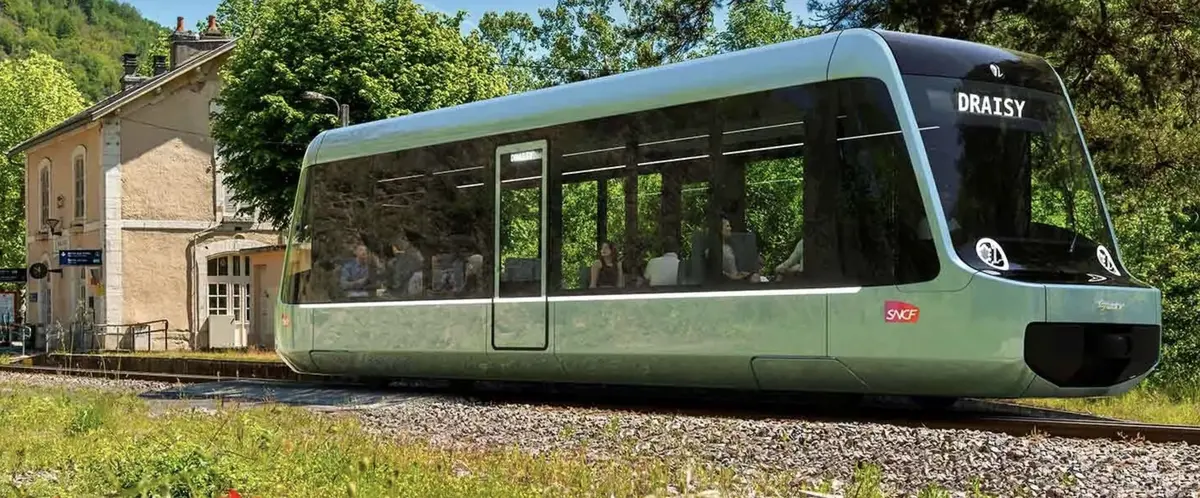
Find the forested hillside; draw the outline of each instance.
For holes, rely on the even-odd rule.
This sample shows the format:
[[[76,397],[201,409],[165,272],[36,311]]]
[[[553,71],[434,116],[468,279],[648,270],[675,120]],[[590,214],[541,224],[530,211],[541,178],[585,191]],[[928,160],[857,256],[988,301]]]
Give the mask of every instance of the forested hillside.
[[[33,51],[49,54],[64,64],[67,72],[88,101],[94,101],[120,90],[121,54],[136,51],[140,56],[140,73],[149,73],[152,54],[167,54],[166,39],[169,29],[142,17],[132,6],[112,0],[1,0],[0,5],[0,57],[22,57]]]

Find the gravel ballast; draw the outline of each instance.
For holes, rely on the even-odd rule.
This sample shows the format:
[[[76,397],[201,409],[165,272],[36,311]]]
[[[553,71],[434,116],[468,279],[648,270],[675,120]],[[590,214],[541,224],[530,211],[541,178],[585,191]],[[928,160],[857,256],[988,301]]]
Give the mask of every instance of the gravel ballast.
[[[884,490],[897,496],[913,496],[931,483],[963,496],[977,482],[981,491],[997,496],[1094,497],[1200,497],[1200,449],[1183,443],[1161,444],[1132,441],[1086,440],[1042,436],[1020,437],[978,431],[925,429],[866,423],[832,423],[795,420],[759,420],[638,413],[505,403],[477,403],[458,397],[402,395],[395,402],[373,403],[354,411],[368,433],[404,441],[418,441],[449,449],[501,449],[515,446],[534,455],[552,451],[585,451],[590,459],[661,458],[684,465],[709,465],[730,468],[749,480],[764,473],[791,475],[796,483],[813,483],[828,479],[846,483],[859,463],[868,462],[881,466]],[[86,378],[0,372],[0,382],[52,386],[74,386],[129,391],[161,390],[175,387],[169,383]]]
[[[982,491],[1003,496],[1188,497],[1200,495],[1200,449],[1183,444],[1165,444],[1042,437],[1019,437],[979,431],[921,429],[869,423],[830,423],[795,420],[743,420],[726,418],[648,414],[510,404],[500,405],[474,404],[458,397],[421,397],[404,404],[366,410],[359,413],[368,431],[404,440],[427,441],[444,448],[518,447],[532,453],[586,448],[590,457],[599,459],[628,454],[724,466],[748,477],[765,472],[787,472],[799,482],[814,483],[828,478],[848,482],[858,462],[871,462],[882,467],[884,488],[889,492],[913,496],[932,483],[952,491],[965,492],[977,481]]]

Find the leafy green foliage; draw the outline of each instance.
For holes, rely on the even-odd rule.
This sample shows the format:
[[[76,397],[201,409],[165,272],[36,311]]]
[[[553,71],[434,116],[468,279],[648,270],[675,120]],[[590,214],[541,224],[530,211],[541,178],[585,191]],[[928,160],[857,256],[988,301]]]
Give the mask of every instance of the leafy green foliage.
[[[525,12],[484,13],[479,24],[483,38],[496,48],[501,60],[508,65],[505,69],[520,90],[538,88],[588,79],[687,59],[706,54],[697,50],[675,51],[670,48],[671,40],[652,33],[637,37],[633,34],[639,24],[652,15],[658,2],[643,0],[630,0],[617,3],[613,0],[560,0],[554,8],[538,9],[538,22]],[[618,6],[623,9],[628,19],[618,23],[611,13]]]
[[[218,5],[215,15],[220,28],[228,37],[240,37],[250,33],[258,21],[260,10],[261,0],[224,0]]]
[[[6,0],[0,4],[0,56],[23,56],[33,51],[49,54],[63,63],[72,80],[89,101],[96,101],[121,89],[120,79],[123,72],[120,57],[125,52],[139,53],[139,74],[150,74],[153,55],[167,55],[166,37],[170,33],[166,28],[142,17],[132,6],[112,0]]]
[[[0,117],[0,148],[6,151],[24,140],[53,126],[84,108],[83,98],[63,64],[46,54],[34,51],[24,58],[12,58],[0,61]],[[6,160],[0,172],[0,234],[0,267],[20,267],[25,265],[25,208],[24,204],[25,154],[20,154]]]
[[[460,33],[462,18],[427,11],[409,0],[280,0],[260,4],[252,34],[242,38],[222,72],[225,83],[220,99],[224,111],[213,118],[213,133],[226,159],[227,185],[235,191],[234,200],[259,209],[263,219],[283,227],[290,216],[300,165],[307,144],[321,131],[339,125],[334,105],[327,101],[306,101],[301,94],[314,90],[350,106],[351,123],[383,119],[498,96],[509,91],[503,77],[494,71],[495,53],[477,36],[464,37]]]

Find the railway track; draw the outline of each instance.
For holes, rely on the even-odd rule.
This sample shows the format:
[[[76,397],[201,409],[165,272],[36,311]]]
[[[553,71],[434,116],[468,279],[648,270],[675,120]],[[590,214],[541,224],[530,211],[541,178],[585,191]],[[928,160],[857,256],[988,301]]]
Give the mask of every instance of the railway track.
[[[620,387],[483,382],[466,384],[431,381],[399,381],[383,387],[344,378],[327,378],[302,381],[208,375],[2,364],[0,371],[151,381],[189,384],[233,381],[274,385],[287,388],[315,388],[360,391],[387,391],[464,396],[483,403],[520,403],[559,407],[756,419],[802,419],[810,421],[880,423],[900,426],[983,431],[1022,436],[1033,434],[1086,439],[1140,440],[1150,442],[1200,444],[1200,427],[1139,423],[989,400],[966,399],[946,410],[920,410],[900,398],[872,397],[855,404],[836,396],[818,394],[801,397],[790,394],[642,387]]]

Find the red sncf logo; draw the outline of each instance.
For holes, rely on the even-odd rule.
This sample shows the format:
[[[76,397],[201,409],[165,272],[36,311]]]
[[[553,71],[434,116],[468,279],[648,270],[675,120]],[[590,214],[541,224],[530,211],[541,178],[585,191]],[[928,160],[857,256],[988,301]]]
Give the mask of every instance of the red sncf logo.
[[[884,320],[888,323],[914,323],[918,321],[920,312],[919,308],[911,304],[899,301],[885,301]]]

